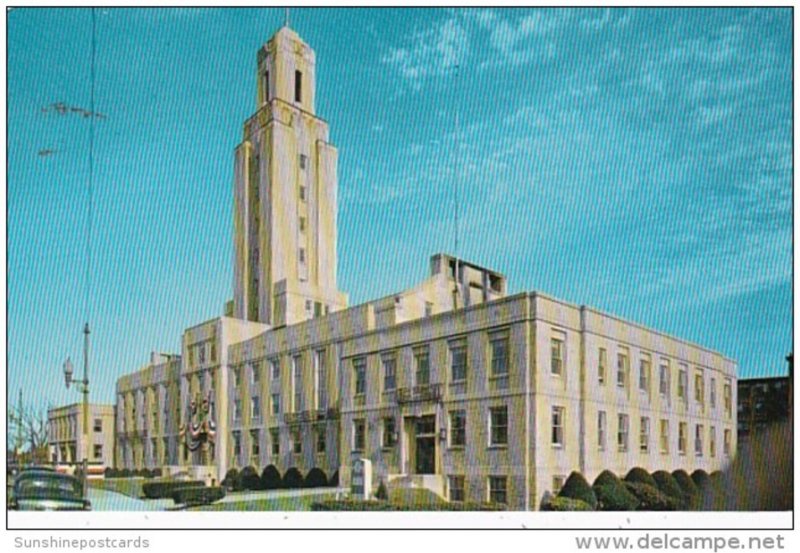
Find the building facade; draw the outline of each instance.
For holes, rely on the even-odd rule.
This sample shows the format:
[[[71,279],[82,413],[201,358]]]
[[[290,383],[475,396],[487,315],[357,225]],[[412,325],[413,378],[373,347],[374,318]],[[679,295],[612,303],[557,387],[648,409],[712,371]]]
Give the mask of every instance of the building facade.
[[[115,409],[113,405],[88,404],[88,433],[84,435],[83,418],[83,403],[77,403],[48,410],[48,422],[49,454],[51,463],[59,470],[71,473],[80,466],[85,456],[88,462],[89,474],[102,473],[105,468],[114,466],[114,444],[115,436],[114,429]]]
[[[315,112],[315,54],[293,31],[284,27],[257,53],[257,113],[245,122],[243,142],[236,148],[234,190],[234,293],[224,315],[185,330],[179,357],[153,359],[144,370],[121,378],[117,388],[119,466],[169,466],[217,482],[232,468],[275,466],[282,474],[293,468],[305,474],[315,467],[349,485],[354,461],[365,458],[372,460],[374,485],[425,487],[451,500],[496,501],[514,509],[537,509],[545,493],[556,491],[574,469],[592,479],[605,468],[622,474],[636,466],[651,470],[720,470],[730,462],[736,452],[736,362],[708,349],[583,306],[570,304],[534,291],[508,295],[505,275],[446,254],[432,256],[429,277],[410,289],[354,307],[336,285],[337,151],[329,141],[328,126]],[[205,400],[215,434],[207,449],[191,449],[182,430],[192,423],[196,406]]]
[[[789,376],[782,377],[770,377],[742,379],[738,381],[738,436],[740,440],[744,441],[752,434],[763,430],[769,426],[790,420],[791,392],[791,381]]]

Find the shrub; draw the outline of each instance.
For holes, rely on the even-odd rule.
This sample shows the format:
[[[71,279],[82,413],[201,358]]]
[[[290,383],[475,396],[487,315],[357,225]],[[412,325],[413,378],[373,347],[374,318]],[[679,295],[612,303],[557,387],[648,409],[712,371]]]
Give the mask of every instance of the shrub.
[[[261,474],[261,487],[265,490],[272,490],[282,488],[282,480],[279,470],[273,465],[268,465]]]
[[[622,482],[619,477],[609,470],[604,470],[595,480],[593,484],[593,488],[600,486],[614,485],[615,486],[622,486]]]
[[[691,478],[699,490],[703,491],[709,488],[711,483],[710,477],[707,472],[701,469],[697,469],[691,474]]]
[[[625,477],[625,482],[645,484],[654,488],[658,488],[657,484],[653,477],[644,469],[639,467],[634,467],[636,468],[631,469]]]
[[[385,484],[383,480],[381,479],[378,487],[375,494],[375,498],[379,500],[388,500],[388,491]]]
[[[338,470],[336,470],[329,480],[329,486],[334,487],[338,487],[339,485],[339,475]]]
[[[559,492],[557,497],[570,499],[579,500],[587,504],[593,511],[597,506],[597,499],[592,489],[584,477],[580,472],[573,471],[568,478]]]
[[[239,488],[239,472],[236,468],[232,468],[227,471],[225,476],[221,484],[224,487],[229,490],[233,490]]]
[[[617,485],[609,484],[592,487],[598,502],[598,510],[605,511],[633,511],[637,509],[640,503],[636,496],[629,491],[621,482]]]
[[[639,501],[638,511],[674,511],[679,509],[680,505],[679,500],[670,497],[658,490],[657,487],[637,482],[626,482],[625,486]]]
[[[328,483],[328,479],[327,476],[323,470],[315,467],[310,470],[306,476],[304,482],[304,487],[309,488],[327,487]]]
[[[131,473],[130,469],[124,468],[119,471],[118,470],[117,476],[123,478],[127,478],[131,477]]]
[[[183,488],[200,487],[204,486],[204,482],[195,480],[182,481],[160,480],[162,481],[147,482],[142,485],[142,492],[146,498],[151,499],[169,498],[176,490]]]
[[[682,489],[677,483],[674,477],[669,472],[662,470],[654,472],[652,476],[656,483],[659,490],[666,495],[677,500],[682,503],[684,494]]]
[[[589,504],[584,501],[567,497],[558,496],[556,497],[551,497],[542,502],[541,511],[592,511],[593,509]]]
[[[117,476],[118,472],[115,468],[111,467],[107,467],[104,471],[104,477],[107,478],[113,478]]]
[[[286,472],[283,477],[282,483],[284,488],[289,489],[295,489],[303,487],[303,477],[301,472],[295,467],[290,467]]]
[[[239,476],[239,488],[233,488],[238,491],[245,490],[258,490],[262,489],[261,480],[257,471],[253,466],[248,466],[243,468]]]
[[[675,470],[672,474],[676,482],[683,492],[682,508],[689,510],[699,508],[702,496],[695,483],[685,470]]]
[[[174,491],[171,496],[175,504],[184,504],[188,506],[209,504],[219,500],[225,497],[225,492],[224,488],[218,486],[216,487],[197,487],[181,488]]]
[[[163,472],[162,468],[155,468],[151,470],[152,477],[156,478],[160,478],[163,476]]]

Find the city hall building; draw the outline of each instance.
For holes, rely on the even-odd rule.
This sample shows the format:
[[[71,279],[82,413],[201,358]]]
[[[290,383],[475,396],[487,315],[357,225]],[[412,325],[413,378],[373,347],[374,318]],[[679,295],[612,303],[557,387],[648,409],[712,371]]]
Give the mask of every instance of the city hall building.
[[[592,480],[605,468],[621,474],[636,466],[651,470],[719,470],[732,460],[736,449],[736,362],[714,351],[587,307],[574,305],[534,291],[508,295],[505,275],[444,253],[431,256],[429,276],[409,289],[354,307],[337,287],[337,149],[330,141],[328,124],[315,111],[315,53],[291,28],[283,27],[258,52],[255,69],[257,112],[244,123],[242,141],[235,151],[233,296],[222,316],[185,330],[179,355],[153,355],[147,367],[119,379],[117,387],[116,464],[122,468],[162,467],[219,482],[229,469],[252,466],[259,471],[272,464],[280,471],[321,469],[347,487],[355,459],[372,460],[374,485],[425,487],[451,500],[497,501],[515,510],[537,509],[545,492],[555,492],[573,470]],[[208,447],[193,447],[186,430],[204,419],[207,423]]]

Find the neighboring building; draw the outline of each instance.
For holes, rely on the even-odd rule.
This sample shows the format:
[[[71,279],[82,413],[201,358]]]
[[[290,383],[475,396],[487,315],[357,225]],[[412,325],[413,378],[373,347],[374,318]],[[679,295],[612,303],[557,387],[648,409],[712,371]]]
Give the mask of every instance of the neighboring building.
[[[429,277],[414,288],[350,308],[336,285],[336,149],[328,142],[328,126],[314,112],[315,53],[285,26],[258,52],[258,112],[245,123],[244,140],[236,151],[234,230],[234,297],[222,316],[184,331],[180,358],[154,359],[144,371],[121,378],[118,387],[120,465],[132,468],[162,464],[211,480],[221,479],[230,468],[277,466],[279,471],[321,469],[349,486],[351,465],[358,458],[372,459],[374,485],[382,480],[394,486],[423,486],[453,500],[492,500],[513,509],[537,509],[545,492],[557,491],[571,471],[578,470],[591,480],[605,468],[623,474],[636,465],[651,470],[720,470],[736,452],[736,363],[720,354],[586,307],[566,303],[532,291],[509,296],[504,275],[442,253],[431,257]],[[208,451],[191,450],[179,431],[196,420],[190,409],[205,399],[216,435]]]
[[[51,462],[59,470],[71,472],[81,465],[85,454],[87,456],[89,474],[102,473],[105,468],[114,466],[114,405],[88,404],[88,441],[84,443],[83,422],[83,403],[76,403],[48,410],[48,423],[49,453]]]
[[[743,379],[738,381],[738,434],[739,440],[746,440],[751,433],[760,431],[773,423],[789,421],[790,404],[791,400],[790,396],[791,386],[789,376],[769,377]]]

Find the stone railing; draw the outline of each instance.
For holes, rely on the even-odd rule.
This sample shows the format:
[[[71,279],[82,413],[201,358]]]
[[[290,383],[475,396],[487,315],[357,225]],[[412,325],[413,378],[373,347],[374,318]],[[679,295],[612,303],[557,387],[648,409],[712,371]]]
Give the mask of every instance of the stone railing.
[[[397,391],[397,400],[398,404],[420,402],[437,402],[442,400],[442,388],[441,384],[429,384],[427,385],[420,385],[412,387],[400,388]]]

